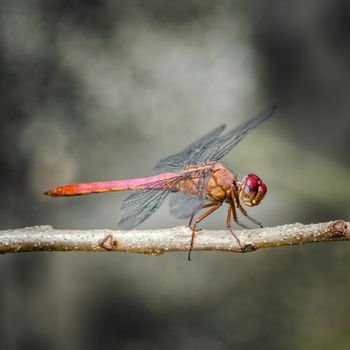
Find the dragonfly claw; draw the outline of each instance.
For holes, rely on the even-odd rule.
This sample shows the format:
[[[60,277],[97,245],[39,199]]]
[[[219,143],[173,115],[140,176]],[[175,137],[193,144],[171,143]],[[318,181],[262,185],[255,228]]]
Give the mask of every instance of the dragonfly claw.
[[[243,246],[241,246],[241,253],[245,253],[255,251],[257,249],[253,244],[249,243],[247,244],[246,244]]]

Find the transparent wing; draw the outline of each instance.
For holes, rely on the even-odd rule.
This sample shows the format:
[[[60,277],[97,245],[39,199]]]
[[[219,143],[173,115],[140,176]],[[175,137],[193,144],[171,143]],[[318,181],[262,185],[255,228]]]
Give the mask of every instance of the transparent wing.
[[[190,163],[194,165],[212,161],[218,161],[223,157],[236,145],[249,133],[264,121],[272,115],[276,108],[276,106],[274,106],[261,113],[252,119],[242,124],[235,129],[223,135],[217,139],[207,145],[190,160]]]
[[[190,178],[192,179],[205,177],[207,173],[207,170],[201,169],[189,172],[188,172],[166,179],[147,184],[147,188],[143,190],[134,190],[123,202],[121,208],[121,219],[119,223],[120,226],[126,228],[131,228],[140,224],[156,211],[170,192],[174,191],[178,191],[178,186],[181,181],[185,181]],[[198,193],[205,190],[202,185],[198,190]],[[205,182],[200,179],[199,183]],[[201,193],[198,197],[202,197]]]
[[[133,191],[123,202],[121,208],[121,219],[119,225],[124,228],[131,228],[136,226],[140,224],[156,211],[160,206],[163,202],[166,197],[170,192],[166,190],[152,189],[146,189],[148,190]]]
[[[192,197],[182,192],[177,193],[171,193],[169,203],[170,213],[177,218],[182,219],[188,218],[192,215],[196,208],[205,203],[208,200],[204,197],[198,198]]]
[[[174,216],[180,219],[188,218],[193,214],[194,210],[204,203],[208,201],[206,194],[206,189],[209,179],[211,175],[211,171],[210,169],[206,171],[206,174],[202,173],[198,186],[198,196],[191,196],[185,192],[181,192],[171,193],[170,196],[169,205],[170,213]]]
[[[180,169],[190,164],[190,159],[196,158],[196,155],[200,153],[206,146],[216,140],[223,131],[225,129],[225,125],[221,125],[189,146],[183,151],[173,155],[167,157],[159,161],[154,168],[154,172],[158,174],[166,172],[172,172]]]

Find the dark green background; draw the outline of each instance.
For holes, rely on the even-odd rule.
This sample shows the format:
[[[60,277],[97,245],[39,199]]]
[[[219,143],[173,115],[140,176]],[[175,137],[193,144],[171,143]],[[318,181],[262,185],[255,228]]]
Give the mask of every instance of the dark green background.
[[[224,163],[241,176],[248,172],[257,172],[268,185],[268,193],[261,205],[248,211],[267,226],[298,222],[307,223],[349,218],[349,172],[350,10],[348,1],[183,1],[18,1],[2,0],[0,6],[0,168],[1,172],[0,223],[2,229],[49,223],[58,228],[117,228],[120,204],[126,194],[118,193],[74,198],[52,199],[41,195],[48,188],[70,182],[102,180],[149,176],[155,163],[161,158],[178,151],[218,125],[225,123],[232,128],[273,104],[280,106],[275,115],[244,140],[224,159]],[[349,287],[350,246],[343,242],[257,251],[252,254],[193,253],[193,263],[188,263],[185,254],[169,254],[159,257],[120,254],[60,253],[15,254],[0,256],[0,329],[1,349],[138,349],[153,348],[196,349],[346,349],[350,347]],[[168,227],[187,223],[170,217],[164,206],[140,228]],[[208,228],[224,228],[225,212],[220,211],[202,224]]]

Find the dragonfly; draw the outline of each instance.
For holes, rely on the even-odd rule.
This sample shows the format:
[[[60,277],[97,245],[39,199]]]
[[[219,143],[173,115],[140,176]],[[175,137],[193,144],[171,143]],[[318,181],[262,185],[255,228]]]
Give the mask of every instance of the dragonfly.
[[[188,251],[188,260],[191,260],[191,253],[198,224],[219,208],[225,203],[227,204],[226,226],[239,245],[243,252],[245,249],[231,227],[232,220],[241,227],[248,228],[238,220],[237,211],[258,226],[263,227],[261,223],[250,216],[242,205],[243,204],[249,207],[257,206],[263,199],[267,191],[267,187],[263,182],[260,177],[252,173],[248,174],[239,181],[238,176],[219,161],[249,133],[274,113],[277,106],[273,106],[228,132],[223,134],[226,125],[221,125],[193,143],[182,151],[159,161],[154,168],[155,175],[150,177],[98,182],[77,183],[60,186],[46,191],[46,195],[53,197],[85,195],[95,193],[132,190],[131,194],[122,202],[120,226],[127,229],[136,227],[152,215],[161,205],[167,196],[170,196],[169,204],[170,212],[173,216],[182,219],[189,218],[189,226],[192,230],[191,238]],[[199,212],[206,209],[201,215]]]

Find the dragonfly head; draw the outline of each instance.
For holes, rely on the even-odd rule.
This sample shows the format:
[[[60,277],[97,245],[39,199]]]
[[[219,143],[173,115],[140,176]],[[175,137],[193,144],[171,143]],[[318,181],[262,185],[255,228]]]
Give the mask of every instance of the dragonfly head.
[[[267,191],[267,187],[257,175],[253,174],[248,174],[243,180],[240,184],[238,189],[239,195],[241,199],[246,205],[251,207],[258,205],[265,195]]]

